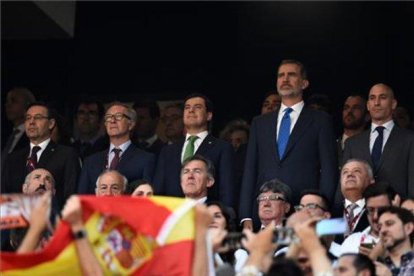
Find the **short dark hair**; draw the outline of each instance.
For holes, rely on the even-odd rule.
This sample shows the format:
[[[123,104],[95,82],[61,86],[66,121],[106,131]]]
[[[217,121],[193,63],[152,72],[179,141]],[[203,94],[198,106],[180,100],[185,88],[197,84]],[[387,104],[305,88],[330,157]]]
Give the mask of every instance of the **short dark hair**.
[[[226,221],[226,229],[229,233],[230,232],[236,231],[237,228],[236,223],[236,216],[234,210],[232,210],[232,208],[225,205],[222,202],[218,201],[207,201],[206,205],[209,206],[215,205],[216,206],[220,209]]]
[[[267,181],[260,187],[259,192],[257,196],[262,193],[268,192],[270,191],[274,193],[280,193],[285,196],[286,202],[290,203],[291,201],[292,195],[292,191],[290,187],[278,179],[276,178],[271,180]]]
[[[329,212],[331,208],[331,205],[329,199],[322,193],[319,190],[315,189],[306,189],[302,191],[299,198],[299,202],[305,195],[314,195],[320,197],[322,200],[322,207],[326,209],[325,210]]]
[[[210,178],[214,179],[215,175],[215,168],[213,162],[201,155],[197,154],[189,158],[188,158],[182,163],[181,170],[185,169],[184,168],[189,162],[194,161],[201,161],[205,163],[207,169],[207,173]]]
[[[98,100],[95,100],[87,98],[88,99],[83,99],[78,103],[76,107],[75,114],[77,113],[80,106],[80,105],[84,104],[87,105],[96,104],[98,109],[98,118],[101,119],[102,119],[105,113],[105,109],[102,102]]]
[[[380,181],[373,184],[369,185],[368,186],[363,193],[363,196],[365,200],[366,200],[370,198],[380,196],[382,195],[386,195],[389,200],[390,205],[392,204],[392,200],[393,200],[396,194],[395,190],[390,186],[388,182],[384,181]]]
[[[129,183],[128,184],[126,189],[125,194],[132,194],[135,190],[138,187],[145,184],[149,185],[154,191],[153,185],[148,181],[144,179],[137,179],[139,180],[135,180]]]
[[[153,119],[159,118],[160,116],[160,110],[159,106],[157,102],[153,100],[145,99],[146,100],[142,100],[136,101],[133,105],[133,109],[142,108],[147,108],[149,112],[150,117]]]
[[[213,104],[211,100],[204,94],[200,93],[193,93],[185,97],[184,102],[184,106],[189,99],[199,97],[203,99],[204,100],[207,112],[213,112]]]
[[[297,60],[293,59],[285,59],[283,60],[282,60],[278,67],[277,71],[278,73],[279,69],[282,65],[289,64],[294,64],[298,66],[300,70],[300,72],[302,79],[307,79],[308,75],[307,74],[306,68],[305,68],[304,64]]]
[[[414,215],[408,210],[400,207],[392,206],[389,206],[381,208],[378,211],[378,218],[380,218],[384,213],[388,213],[395,214],[401,221],[403,225],[410,223],[414,223]],[[413,244],[414,238],[414,230],[410,235],[410,240],[411,244]]]
[[[25,111],[27,112],[31,107],[36,106],[40,106],[46,108],[47,112],[47,117],[51,118],[51,109],[50,105],[49,105],[46,103],[42,101],[35,101],[37,102],[30,103],[27,107]]]
[[[375,270],[375,266],[371,259],[367,256],[359,253],[347,253],[343,254],[339,257],[350,256],[354,258],[352,264],[356,270],[357,273],[367,269],[370,273],[370,275],[374,276],[376,275]]]
[[[272,263],[266,275],[281,276],[300,276],[304,275],[303,271],[301,269],[297,263],[297,262],[289,258],[279,257],[274,257],[272,261]]]

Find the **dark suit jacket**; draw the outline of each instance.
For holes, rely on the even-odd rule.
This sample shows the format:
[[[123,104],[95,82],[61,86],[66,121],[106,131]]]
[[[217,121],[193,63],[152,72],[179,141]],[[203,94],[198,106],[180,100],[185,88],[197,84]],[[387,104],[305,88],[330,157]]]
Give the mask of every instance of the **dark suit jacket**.
[[[36,168],[45,168],[52,174],[55,180],[56,196],[58,203],[58,207],[61,208],[68,197],[76,192],[77,183],[80,170],[80,161],[76,152],[73,148],[57,144],[51,141],[41,155]],[[26,147],[10,154],[6,160],[5,168],[4,168],[2,185],[4,193],[22,193],[22,186],[24,182],[26,174],[26,161],[30,151],[30,147],[27,145]]]
[[[253,218],[255,224],[259,223],[257,216],[257,204],[255,200],[261,185],[266,181],[277,178],[291,187],[294,203],[298,202],[301,191],[310,188],[318,188],[332,201],[337,184],[338,167],[337,162],[337,152],[333,127],[331,117],[325,112],[303,108],[289,138],[284,157],[280,160],[277,147],[277,136],[276,138],[278,110],[254,118],[251,127],[240,197],[240,218]]]
[[[104,150],[109,147],[109,137],[106,135],[98,138],[91,146],[87,148],[82,151],[82,144],[80,140],[76,140],[70,145],[75,148],[77,151],[81,159],[83,160],[87,157],[93,154]]]
[[[388,181],[398,194],[404,197],[409,196],[414,197],[414,132],[408,130],[402,129],[395,125],[392,130],[383,150],[378,168],[374,171],[375,181]],[[344,156],[343,158],[344,162],[351,158],[356,158],[366,160],[374,170],[369,147],[370,132],[370,128],[360,134],[349,138],[345,144]]]
[[[232,146],[223,140],[215,138],[210,133],[204,140],[198,149],[195,154],[199,154],[213,162],[216,172],[214,185],[208,190],[208,198],[212,200],[219,200],[228,206],[233,206],[233,197],[234,193],[233,188],[234,179],[233,156],[234,152]],[[155,194],[184,197],[180,184],[181,160],[181,154],[184,143],[184,139],[179,143],[168,145],[163,148],[158,158],[156,173],[154,179]]]
[[[352,233],[361,232],[365,230],[369,225],[366,209],[364,209],[359,220],[358,221],[353,230]],[[340,208],[335,208],[332,212],[332,216],[333,218],[340,217],[344,217],[344,206],[342,201],[342,204]],[[339,244],[342,244],[344,240],[344,235],[336,235],[334,241]]]
[[[139,149],[135,145],[131,144],[122,155],[117,170],[127,178],[129,182],[140,179],[144,179],[148,181],[152,180],[153,173],[155,165],[155,156],[152,154]],[[78,187],[78,192],[81,194],[95,194],[96,181],[99,175],[106,169],[107,163],[107,157],[109,149],[96,153],[86,158],[82,169]]]

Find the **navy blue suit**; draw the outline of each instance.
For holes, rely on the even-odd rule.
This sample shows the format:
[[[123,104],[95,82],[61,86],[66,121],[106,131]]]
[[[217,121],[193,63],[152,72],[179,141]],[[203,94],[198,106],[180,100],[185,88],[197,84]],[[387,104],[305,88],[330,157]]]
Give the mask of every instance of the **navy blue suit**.
[[[67,198],[76,192],[77,183],[80,170],[80,160],[75,150],[70,147],[57,144],[52,141],[50,141],[40,157],[36,168],[45,168],[52,174],[55,180],[56,197],[58,201],[59,208],[62,208]],[[8,155],[4,168],[2,183],[2,193],[22,193],[22,186],[24,182],[26,174],[26,162],[30,152],[30,148],[28,145],[26,147]]]
[[[128,179],[128,183],[138,179],[144,179],[148,181],[152,180],[153,173],[155,165],[155,156],[152,154],[139,149],[131,143],[130,145],[122,155],[117,170]],[[82,169],[78,189],[79,194],[95,194],[96,181],[100,174],[106,169],[107,163],[107,157],[109,149],[94,154],[86,158]]]
[[[233,206],[233,198],[234,192],[233,187],[234,179],[233,156],[234,152],[231,145],[223,140],[216,138],[209,134],[202,143],[195,153],[203,156],[213,162],[216,172],[214,185],[208,191],[208,198],[212,200],[219,200],[228,206]],[[184,143],[184,138],[181,142],[165,146],[161,151],[159,156],[154,180],[155,194],[162,195],[176,196],[180,197],[184,196],[180,185],[181,157],[182,150]]]
[[[255,224],[259,223],[257,215],[257,205],[255,198],[261,185],[266,181],[277,178],[291,187],[294,203],[298,202],[301,191],[310,188],[319,188],[329,199],[333,199],[337,183],[338,168],[337,163],[337,152],[333,127],[331,118],[327,113],[303,108],[290,135],[283,158],[280,161],[277,145],[277,120],[279,110],[257,117],[252,121],[241,190],[239,214],[241,218],[253,218]]]

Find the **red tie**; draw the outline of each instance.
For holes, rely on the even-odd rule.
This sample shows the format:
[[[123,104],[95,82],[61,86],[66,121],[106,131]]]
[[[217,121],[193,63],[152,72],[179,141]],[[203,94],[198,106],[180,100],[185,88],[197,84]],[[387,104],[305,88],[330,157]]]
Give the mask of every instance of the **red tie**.
[[[32,172],[35,169],[37,165],[37,152],[42,148],[38,146],[34,146],[32,149],[32,152],[30,156],[27,160],[26,166],[27,172],[28,173]]]
[[[109,169],[114,170],[116,170],[120,161],[120,154],[122,150],[118,148],[115,148],[112,150],[115,154],[111,162]]]

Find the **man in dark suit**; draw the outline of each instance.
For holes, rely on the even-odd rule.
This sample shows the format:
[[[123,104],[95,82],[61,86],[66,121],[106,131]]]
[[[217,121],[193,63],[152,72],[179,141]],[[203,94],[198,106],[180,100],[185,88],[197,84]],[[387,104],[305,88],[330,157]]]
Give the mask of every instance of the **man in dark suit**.
[[[408,130],[402,129],[395,125],[392,116],[393,112],[397,106],[397,102],[394,97],[394,93],[391,87],[381,83],[373,86],[370,91],[367,104],[367,108],[371,116],[372,122],[370,128],[358,135],[351,137],[346,141],[343,160],[345,161],[351,158],[357,158],[365,160],[370,164],[373,169],[376,181],[388,181],[392,187],[401,197],[414,196],[414,133]]]
[[[50,138],[52,130],[55,126],[55,120],[50,118],[50,111],[47,105],[43,103],[33,103],[28,108],[26,112],[25,123],[25,132],[30,141],[30,145],[9,155],[6,160],[3,174],[2,185],[2,192],[7,193],[20,193],[24,182],[25,176],[35,168],[43,168],[48,170],[53,176],[55,180],[56,194],[57,202],[60,209],[68,197],[76,192],[76,186],[80,169],[80,162],[76,151],[72,148],[54,143]]]
[[[158,159],[156,173],[154,179],[155,194],[159,194],[173,196],[184,196],[180,186],[180,177],[181,165],[183,161],[194,154],[198,154],[212,161],[216,170],[215,185],[209,189],[208,197],[212,200],[219,200],[228,206],[233,206],[233,196],[234,192],[233,187],[234,180],[233,157],[233,150],[231,145],[226,141],[213,137],[208,131],[209,122],[212,120],[213,112],[212,102],[203,94],[191,94],[185,99],[183,119],[185,129],[187,133],[185,138],[181,142],[165,146],[162,150]]]
[[[156,129],[159,121],[160,116],[160,112],[159,107],[156,101],[150,100],[142,100],[134,103],[133,108],[137,114],[137,119],[132,138],[133,143],[138,147],[143,150],[150,152],[158,156],[158,155],[165,143],[160,139],[156,133]]]
[[[16,87],[9,91],[7,95],[5,106],[5,113],[8,121],[12,124],[13,128],[8,138],[3,140],[6,143],[2,145],[2,151],[1,158],[2,166],[4,165],[4,161],[8,154],[12,152],[27,146],[29,141],[25,133],[24,125],[25,113],[27,108],[31,103],[35,102],[35,98],[31,91],[26,88],[20,87]]]
[[[270,179],[277,178],[289,185],[292,191],[294,205],[299,199],[300,191],[309,188],[318,188],[332,201],[336,189],[338,169],[335,139],[331,117],[325,112],[304,108],[302,95],[304,90],[309,84],[303,64],[294,60],[285,60],[279,66],[277,76],[277,90],[282,99],[282,106],[274,112],[268,113],[255,118],[252,123],[251,127],[241,191],[239,214],[243,221],[245,227],[252,228],[252,216],[256,225],[258,223],[256,207],[254,203],[254,198],[257,194],[261,185]]]
[[[98,101],[90,100],[84,100],[77,105],[75,119],[77,134],[76,140],[71,145],[76,148],[82,160],[89,156],[93,154],[105,150],[109,145],[109,140],[107,136],[100,133],[103,118],[105,111],[102,103]]]
[[[106,169],[116,169],[131,182],[138,179],[144,179],[151,181],[155,164],[155,156],[152,154],[139,149],[131,143],[130,137],[130,133],[134,127],[136,119],[136,114],[134,110],[128,106],[119,102],[115,102],[109,106],[104,117],[105,127],[110,140],[110,145],[109,149],[94,154],[85,159],[84,165],[81,172],[78,189],[79,193],[84,194],[94,194],[98,176]]]

